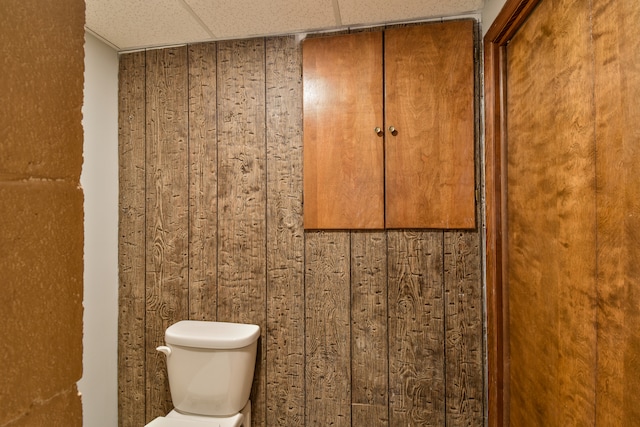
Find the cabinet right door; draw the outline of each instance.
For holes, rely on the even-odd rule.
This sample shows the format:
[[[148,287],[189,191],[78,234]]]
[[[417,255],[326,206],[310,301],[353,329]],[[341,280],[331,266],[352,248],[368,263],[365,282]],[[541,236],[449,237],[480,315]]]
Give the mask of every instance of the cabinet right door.
[[[475,228],[475,182],[474,153],[475,149],[474,62],[474,23],[469,20],[389,29],[385,31],[385,107],[386,145],[385,160],[386,228],[421,228],[464,229]]]

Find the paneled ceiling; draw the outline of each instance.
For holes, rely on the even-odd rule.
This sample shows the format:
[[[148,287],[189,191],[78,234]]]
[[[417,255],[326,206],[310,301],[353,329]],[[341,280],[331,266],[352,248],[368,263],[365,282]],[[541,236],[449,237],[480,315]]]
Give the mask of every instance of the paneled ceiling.
[[[484,0],[86,0],[86,27],[88,31],[107,42],[120,51],[207,41],[310,32],[390,23],[415,21],[477,13],[482,9]]]

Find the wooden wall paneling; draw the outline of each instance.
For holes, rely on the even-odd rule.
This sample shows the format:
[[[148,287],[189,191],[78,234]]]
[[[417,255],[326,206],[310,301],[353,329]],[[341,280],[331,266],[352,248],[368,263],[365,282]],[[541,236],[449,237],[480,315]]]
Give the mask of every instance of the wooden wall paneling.
[[[120,55],[119,64],[119,189],[119,244],[118,259],[119,268],[118,389],[118,418],[120,427],[145,425],[145,286],[145,252],[146,248],[145,219],[145,52]]]
[[[387,241],[385,232],[352,232],[351,237],[351,320],[352,412],[352,426],[389,426],[388,406],[389,402],[388,388],[389,390],[387,283]]]
[[[146,62],[146,114],[147,118],[146,149],[147,164],[146,189],[147,274],[146,279],[146,323],[147,421],[171,411],[172,407],[166,376],[165,356],[154,349],[164,343],[164,333],[167,327],[179,320],[188,318],[188,150],[187,146],[188,84],[187,47],[147,51]]]
[[[595,425],[596,319],[595,302],[596,280],[595,161],[593,79],[593,56],[590,31],[590,4],[568,0],[550,3],[542,1],[507,47],[508,186],[507,191],[510,366],[510,425]]]
[[[445,422],[445,360],[443,277],[443,232],[405,230],[401,231],[388,231],[389,329],[389,361],[390,425],[442,426]]]
[[[257,425],[264,425],[266,415],[265,391],[266,375],[266,215],[265,44],[264,39],[218,42],[218,99],[217,103],[218,123],[218,320],[257,324],[262,328],[251,397],[252,403],[252,422]]]
[[[216,321],[217,311],[217,150],[216,89],[216,43],[202,43],[188,46],[189,88],[189,207],[189,319]]]
[[[305,273],[306,293],[305,297],[306,313],[305,341],[306,387],[306,415],[305,425],[320,425],[351,426],[351,365],[350,342],[350,236],[348,231],[338,232],[307,232],[305,242]]]
[[[640,395],[640,203],[640,175],[637,170],[640,163],[640,128],[636,125],[640,120],[640,35],[637,30],[637,24],[640,20],[640,3],[632,0],[613,1],[599,0],[593,2],[593,34],[595,66],[595,80],[597,173],[598,275],[598,315],[597,342],[598,356],[596,426],[636,425],[640,419],[640,407],[636,398]]]
[[[478,231],[446,231],[444,235],[444,285],[446,356],[446,426],[479,426],[483,424],[484,415],[483,352],[483,321],[480,261],[480,237]]]
[[[301,51],[299,42],[293,36],[266,39],[267,199],[267,321],[266,340],[267,354],[266,373],[268,382],[266,400],[267,410],[266,425],[291,426],[304,426],[305,383],[304,364],[305,308],[304,293],[304,234],[302,220],[302,106]]]
[[[223,42],[122,55],[121,77],[120,154],[123,178],[121,182],[121,261],[131,267],[121,269],[120,367],[121,425],[139,426],[171,409],[164,357],[156,352],[168,324],[186,317],[257,323],[262,329],[252,398],[255,425],[361,425],[442,425],[445,421],[445,336],[444,281],[443,236],[442,232],[302,232],[302,181],[301,50],[294,36]],[[467,255],[459,265],[480,270]],[[452,286],[471,286],[471,272],[468,282],[453,282]]]

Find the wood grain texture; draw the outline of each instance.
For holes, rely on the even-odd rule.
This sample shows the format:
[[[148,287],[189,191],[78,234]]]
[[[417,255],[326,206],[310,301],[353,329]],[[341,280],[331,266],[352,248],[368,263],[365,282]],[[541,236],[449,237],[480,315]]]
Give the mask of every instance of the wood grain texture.
[[[425,426],[440,426],[445,424],[445,356],[443,278],[443,232],[388,231],[389,325],[390,425]]]
[[[216,321],[217,315],[217,158],[216,63],[216,43],[206,43],[188,46],[189,85],[189,178],[188,183],[189,201],[189,319]]]
[[[302,219],[302,103],[301,48],[295,37],[280,37],[266,39],[267,157],[267,298],[267,394],[266,398],[267,412],[266,425],[299,426],[304,424],[305,391],[304,354],[305,321],[304,264],[304,235]]]
[[[389,405],[388,324],[387,283],[387,238],[385,232],[351,232],[351,355],[352,377],[351,385],[352,391],[352,426],[389,426],[388,403]]]
[[[251,396],[252,404],[252,422],[257,425],[265,424],[266,362],[266,194],[265,44],[263,39],[218,42],[218,97],[217,101],[218,121],[218,320],[257,324],[262,328]]]
[[[382,80],[382,36],[379,31],[305,40],[303,48],[304,123],[304,229],[359,229],[384,228],[384,189],[383,138],[376,135],[374,129],[382,126],[383,91]]]
[[[350,240],[348,232],[307,232],[305,246],[306,323],[305,334],[306,394],[306,416],[305,425],[318,425],[351,426],[351,408],[350,301]]]
[[[483,349],[482,336],[483,326],[482,295],[480,271],[476,268],[480,263],[480,239],[478,233],[465,231],[449,231],[444,233],[444,291],[446,351],[445,355],[446,369],[446,426],[478,426],[483,424],[484,410],[484,390],[483,377],[477,374],[483,370]]]
[[[146,262],[146,325],[147,421],[167,413],[173,408],[168,392],[168,384],[166,376],[165,356],[154,349],[164,343],[164,332],[171,324],[188,317],[188,125],[188,82],[187,47],[147,51],[146,56],[146,130],[146,231],[147,235]]]
[[[596,289],[595,152],[593,125],[592,59],[589,3],[568,1],[541,2],[509,45],[507,61],[508,147],[508,254],[510,378],[510,425],[593,425],[595,420],[596,328],[595,293]]]
[[[142,199],[142,216],[134,216],[142,225],[134,227],[145,247],[141,253],[129,248],[133,263],[141,263],[151,299],[145,303],[145,278],[127,295],[126,308],[142,307],[142,312],[121,319],[120,331],[134,331],[138,321],[145,329],[139,354],[120,345],[120,357],[132,357],[127,363],[138,371],[142,395],[122,418],[122,425],[138,426],[171,409],[164,358],[151,359],[151,349],[163,341],[165,318],[177,316],[257,323],[262,327],[252,399],[253,425],[420,425],[435,401],[441,412],[432,422],[445,422],[445,318],[443,294],[444,270],[442,233],[393,232],[394,249],[387,249],[389,231],[304,233],[302,207],[302,105],[301,46],[294,36],[263,39],[219,42],[180,48],[180,72],[176,68],[176,48],[137,54],[155,64],[145,76],[144,67],[125,85],[136,85],[143,91],[133,120],[142,120],[142,133],[131,131],[150,146],[131,153],[137,166],[125,173],[139,173],[143,181],[123,181],[122,200]],[[156,279],[178,276],[177,266],[182,265],[183,280],[156,287]],[[183,134],[188,129],[188,148],[183,141],[169,145],[167,135]],[[468,277],[480,277],[480,262],[464,256],[474,270]],[[130,107],[120,110],[121,133],[127,127]],[[398,302],[399,292],[414,311],[410,317]],[[477,369],[469,383],[482,379],[482,368]],[[390,352],[404,351],[402,360],[386,355]],[[176,247],[188,243],[184,259]],[[389,419],[389,410],[408,413]],[[135,99],[135,89],[120,88]],[[465,302],[465,309],[481,302]],[[413,291],[420,300],[412,304]],[[482,337],[463,337],[472,342]],[[434,319],[434,304],[439,308]]]
[[[616,1],[598,0],[593,2],[593,37],[594,45],[597,160],[598,288],[598,347],[596,426],[636,425],[640,419],[640,406],[637,399],[640,394],[640,176],[637,169],[640,164],[640,131],[637,125],[640,121],[640,37],[636,26],[640,21],[640,2],[628,0]]]
[[[145,381],[145,326],[146,314],[144,285],[146,272],[145,259],[146,244],[145,227],[145,101],[145,52],[138,52],[119,56],[119,89],[118,93],[119,111],[119,145],[119,249],[118,253],[119,279],[118,305],[119,309],[118,348],[118,418],[120,427],[145,425]]]
[[[385,220],[387,228],[474,228],[476,216],[475,203],[475,112],[474,23],[470,20],[389,29],[385,31],[385,126],[397,128],[396,136],[387,130],[385,138],[385,181],[386,211]]]

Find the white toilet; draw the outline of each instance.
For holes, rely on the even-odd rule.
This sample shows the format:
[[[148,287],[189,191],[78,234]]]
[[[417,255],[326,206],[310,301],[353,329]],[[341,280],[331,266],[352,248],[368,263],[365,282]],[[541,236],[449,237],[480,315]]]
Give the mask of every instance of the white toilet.
[[[184,320],[170,326],[165,333],[166,346],[161,346],[156,349],[166,354],[168,376],[171,395],[175,409],[165,416],[154,419],[147,427],[251,427],[251,405],[249,400],[256,360],[257,341],[260,334],[259,326],[246,324]]]

